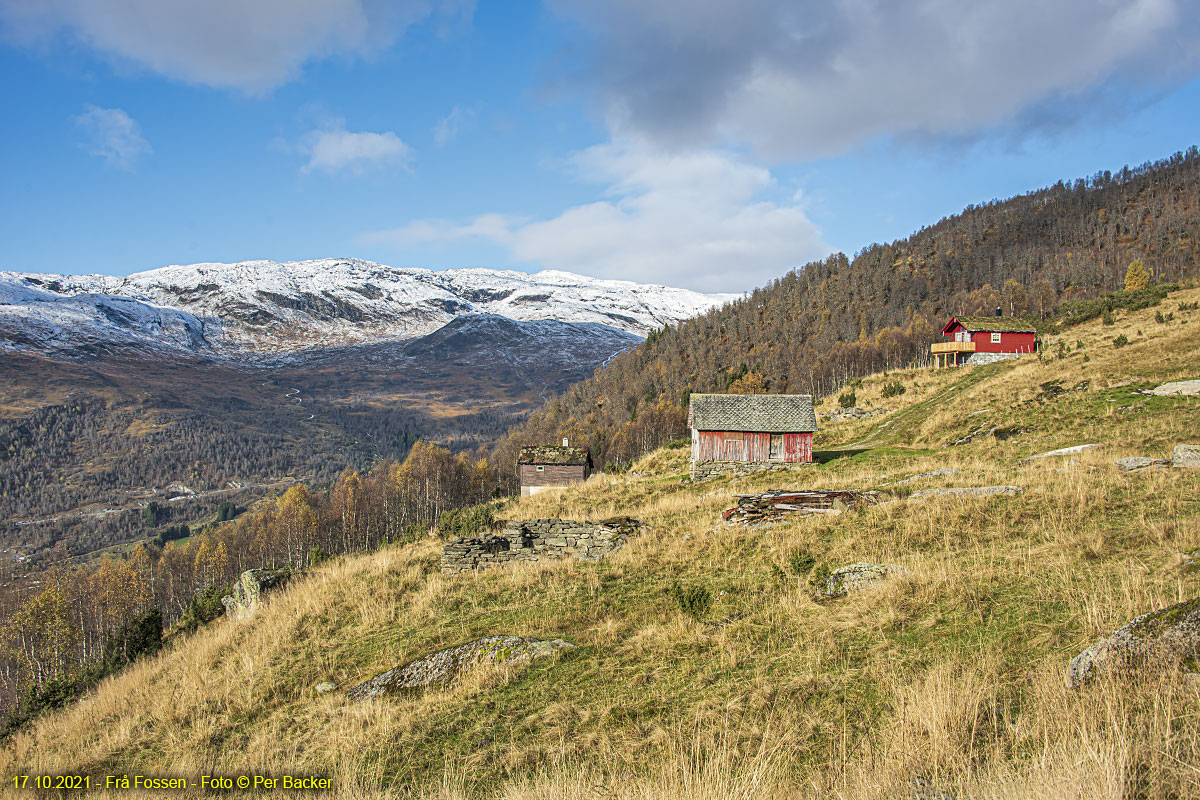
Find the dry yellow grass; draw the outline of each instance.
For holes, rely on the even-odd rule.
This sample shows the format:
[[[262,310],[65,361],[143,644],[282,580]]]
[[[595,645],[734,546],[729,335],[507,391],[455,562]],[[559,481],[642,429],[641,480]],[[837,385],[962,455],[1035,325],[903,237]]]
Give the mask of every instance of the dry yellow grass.
[[[970,798],[1200,798],[1200,692],[1194,679],[1178,674],[1102,681],[1078,693],[1063,689],[1065,663],[1080,649],[1140,613],[1196,596],[1200,575],[1185,555],[1200,548],[1200,470],[1119,475],[1110,462],[1123,455],[1164,455],[1169,442],[1197,437],[1198,399],[1129,396],[1118,383],[1200,376],[1200,313],[1177,313],[1175,325],[1154,327],[1153,309],[1069,332],[1086,345],[1067,357],[1009,363],[956,392],[953,404],[920,406],[968,378],[968,370],[904,375],[908,393],[885,401],[888,415],[830,427],[830,442],[870,439],[889,445],[793,474],[686,483],[686,448],[651,453],[624,476],[598,475],[580,487],[521,500],[504,511],[513,518],[636,516],[652,526],[607,562],[539,564],[448,579],[437,572],[438,540],[335,561],[275,595],[251,622],[222,621],[103,684],[93,695],[10,740],[0,759],[5,774],[328,774],[339,798],[416,795],[444,800],[587,798],[698,800],[702,798],[891,798],[943,792]],[[870,488],[946,465],[962,474],[902,487],[1011,484],[1024,488],[1022,496],[905,501],[836,518],[798,519],[761,530],[727,526],[717,516],[736,493],[783,485]],[[490,633],[570,639],[579,646],[553,661],[474,673],[457,685],[401,699],[351,703],[339,692],[317,697],[314,686],[327,679],[345,687],[413,658]],[[906,573],[836,602],[816,602],[810,581],[820,569],[863,560],[902,564]],[[970,413],[988,407],[988,424],[1027,428],[1025,434],[935,450],[978,426]],[[693,618],[666,591],[674,583],[711,589],[711,607]],[[1020,464],[1025,454],[1086,441],[1104,442],[1104,450]],[[1042,384],[1055,379],[1068,389],[1086,378],[1090,386],[1068,395],[1040,397]],[[1110,340],[1125,329],[1134,344],[1117,350]],[[880,376],[865,380],[860,398],[883,384]],[[1200,293],[1167,300],[1168,310]]]

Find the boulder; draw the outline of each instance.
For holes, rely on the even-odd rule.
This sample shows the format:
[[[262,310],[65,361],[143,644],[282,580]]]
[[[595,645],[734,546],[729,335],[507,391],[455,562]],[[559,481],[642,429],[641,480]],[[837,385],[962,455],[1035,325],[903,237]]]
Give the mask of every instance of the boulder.
[[[961,497],[977,497],[999,495],[1015,496],[1023,493],[1024,489],[1018,486],[1008,485],[999,486],[938,488],[919,490],[909,496],[909,500],[920,500],[930,497],[940,496]]]
[[[575,645],[563,640],[543,640],[500,635],[494,635],[481,638],[456,647],[445,649],[385,672],[347,690],[346,696],[356,700],[361,700],[402,693],[407,690],[417,690],[440,684],[450,684],[478,664],[504,664],[519,663],[549,656]]]
[[[1174,468],[1188,468],[1195,469],[1200,468],[1200,445],[1192,444],[1178,444],[1174,449],[1171,463]]]
[[[315,688],[318,695],[326,694],[333,691],[337,688],[337,685],[331,682],[327,681],[318,684]]]
[[[1167,468],[1171,466],[1172,461],[1164,459],[1153,459],[1145,457],[1127,457],[1129,458],[1117,459],[1114,463],[1118,470],[1124,472],[1137,472]]]
[[[859,591],[882,581],[891,576],[903,574],[905,570],[901,565],[859,562],[834,569],[826,579],[823,589],[823,595],[828,598],[842,597],[849,593]]]
[[[291,577],[292,572],[288,570],[251,569],[243,572],[234,586],[231,594],[221,598],[227,615],[240,619],[251,617],[256,609],[264,592],[282,585]]]
[[[1099,448],[1102,444],[1096,443],[1085,444],[1062,448],[1033,455],[1021,460],[1019,463],[1024,463],[1029,461],[1043,458],[1063,456],[1076,454]]]
[[[1174,395],[1195,396],[1200,395],[1200,380],[1186,380],[1182,381],[1167,382],[1145,393],[1157,396],[1170,396]]]
[[[1077,688],[1103,672],[1114,671],[1133,672],[1168,668],[1178,665],[1195,668],[1200,654],[1200,597],[1142,615],[1082,652],[1071,661],[1067,672],[1066,683],[1069,688]]]
[[[881,484],[884,486],[895,486],[908,484],[926,479],[942,477],[948,477],[960,474],[960,470],[953,468],[940,468],[931,471],[919,474],[887,484]]]

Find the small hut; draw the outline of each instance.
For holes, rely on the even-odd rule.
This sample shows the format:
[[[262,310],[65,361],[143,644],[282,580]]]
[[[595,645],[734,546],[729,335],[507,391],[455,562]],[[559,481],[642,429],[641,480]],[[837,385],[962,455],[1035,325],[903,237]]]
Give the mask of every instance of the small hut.
[[[528,497],[547,489],[561,488],[584,481],[590,475],[593,465],[589,451],[584,448],[569,446],[569,440],[564,437],[562,446],[528,446],[521,449],[518,458],[518,468],[522,497]]]
[[[940,332],[951,341],[935,343],[930,347],[935,368],[963,365],[980,365],[1036,352],[1037,346],[1037,330],[1035,325],[1025,319],[1001,317],[998,308],[996,316],[954,316]]]
[[[692,478],[704,478],[719,474],[751,472],[787,464],[813,463],[812,442],[817,423],[811,395],[768,395],[692,394],[690,398],[689,418],[692,440]]]

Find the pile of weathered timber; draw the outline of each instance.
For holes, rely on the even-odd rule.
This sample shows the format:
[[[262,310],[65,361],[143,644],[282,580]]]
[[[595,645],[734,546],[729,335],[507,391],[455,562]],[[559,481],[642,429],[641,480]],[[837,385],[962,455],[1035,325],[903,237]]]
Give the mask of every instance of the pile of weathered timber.
[[[725,520],[744,523],[757,522],[779,517],[786,513],[798,513],[804,515],[839,514],[844,511],[860,508],[880,502],[881,493],[874,491],[840,490],[770,490],[763,493],[734,495],[739,499],[737,505],[721,513]]]

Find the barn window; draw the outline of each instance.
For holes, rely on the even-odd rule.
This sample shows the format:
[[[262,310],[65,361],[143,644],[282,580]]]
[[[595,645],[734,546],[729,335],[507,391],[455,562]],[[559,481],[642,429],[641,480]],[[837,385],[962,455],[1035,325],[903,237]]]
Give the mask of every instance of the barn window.
[[[536,472],[544,472],[545,470],[545,466],[543,465],[538,465],[534,468]]]
[[[769,455],[769,460],[784,460],[784,437],[780,434],[772,434],[770,438]]]
[[[991,335],[991,343],[1000,343],[1002,337],[1001,333],[997,332],[993,332]]]

